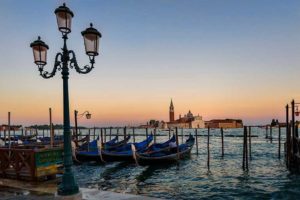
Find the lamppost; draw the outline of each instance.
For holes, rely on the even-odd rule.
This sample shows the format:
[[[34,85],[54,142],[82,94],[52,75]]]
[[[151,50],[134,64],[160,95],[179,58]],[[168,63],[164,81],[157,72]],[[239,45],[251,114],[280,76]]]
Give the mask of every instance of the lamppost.
[[[78,111],[76,110],[74,110],[75,126],[75,132],[76,144],[77,146],[78,138],[78,125],[77,121],[78,117]],[[86,111],[81,114],[79,114],[79,117],[81,117],[85,115],[85,116],[87,119],[91,119],[91,113],[90,115],[89,111]]]
[[[72,11],[64,4],[57,8],[54,13],[56,14],[58,29],[62,33],[63,45],[62,52],[57,53],[55,59],[54,67],[52,72],[44,71],[44,67],[47,63],[47,51],[49,48],[47,44],[45,44],[38,36],[38,39],[30,44],[33,50],[34,62],[38,67],[39,72],[42,77],[47,79],[53,77],[57,70],[61,71],[63,82],[63,98],[64,116],[63,114],[64,122],[64,172],[62,178],[62,182],[58,188],[58,195],[68,195],[77,194],[79,190],[78,186],[75,180],[74,175],[71,168],[73,163],[72,159],[71,140],[70,124],[69,103],[68,80],[69,73],[69,69],[75,68],[78,73],[85,74],[89,73],[94,67],[95,60],[94,58],[98,55],[99,43],[99,38],[101,38],[101,33],[94,28],[92,24],[90,24],[90,27],[83,31],[81,33],[84,39],[85,50],[87,55],[89,56],[90,64],[83,67],[82,68],[78,66],[74,51],[67,49],[67,43],[68,35],[71,31],[71,22],[74,15]]]

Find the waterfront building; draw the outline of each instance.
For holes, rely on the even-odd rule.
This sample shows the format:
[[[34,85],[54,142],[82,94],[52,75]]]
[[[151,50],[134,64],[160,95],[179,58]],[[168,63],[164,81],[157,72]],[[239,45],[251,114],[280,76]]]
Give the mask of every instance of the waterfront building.
[[[12,125],[9,127],[8,125],[4,124],[2,125],[0,125],[0,131],[8,130],[8,129],[17,131],[21,129],[19,128],[23,128],[22,127],[21,125]]]
[[[189,109],[189,112],[182,117],[180,114],[179,117],[176,121],[175,118],[175,111],[172,99],[170,105],[169,110],[169,122],[166,123],[168,128],[176,128],[174,127],[183,128],[204,128],[205,126],[205,124],[202,118],[199,114],[196,116],[195,117]]]
[[[243,123],[241,119],[212,119],[214,120],[206,121],[205,124],[206,129],[207,127],[214,128],[241,128],[243,127]]]

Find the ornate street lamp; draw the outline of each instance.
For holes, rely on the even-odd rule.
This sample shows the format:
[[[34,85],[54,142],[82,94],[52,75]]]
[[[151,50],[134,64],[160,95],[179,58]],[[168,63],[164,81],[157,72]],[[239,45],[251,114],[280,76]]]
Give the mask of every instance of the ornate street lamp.
[[[70,195],[75,194],[79,192],[78,186],[76,182],[71,168],[73,163],[72,159],[71,140],[70,124],[69,103],[68,80],[69,72],[69,68],[74,68],[79,73],[86,74],[90,72],[94,67],[95,62],[94,57],[98,55],[99,44],[99,40],[101,37],[101,33],[91,26],[81,33],[83,35],[86,53],[89,56],[90,64],[83,67],[79,67],[76,60],[75,53],[67,48],[67,43],[68,35],[71,31],[71,26],[72,18],[74,15],[72,11],[64,4],[55,10],[57,21],[58,28],[62,35],[63,41],[63,45],[62,52],[57,53],[55,59],[53,71],[51,72],[44,71],[44,67],[47,63],[47,51],[49,48],[38,36],[38,39],[30,44],[30,46],[33,50],[34,62],[38,67],[39,72],[42,77],[47,79],[53,77],[57,71],[57,70],[61,71],[63,82],[63,95],[64,117],[64,173],[62,177],[62,182],[58,188],[58,195]]]
[[[74,111],[75,125],[75,132],[76,144],[78,140],[78,116],[81,117],[83,117],[85,114],[86,119],[91,119],[91,113],[90,115],[89,111],[86,111],[81,114],[78,115],[78,111],[76,110]]]

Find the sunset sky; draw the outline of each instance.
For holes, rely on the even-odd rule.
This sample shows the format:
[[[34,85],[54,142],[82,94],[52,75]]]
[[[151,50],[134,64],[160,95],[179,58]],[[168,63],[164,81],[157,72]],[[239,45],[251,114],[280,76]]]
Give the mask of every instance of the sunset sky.
[[[85,54],[81,31],[88,27],[90,21],[103,35],[100,44],[100,54],[96,59],[95,69],[87,75],[82,75],[71,70],[69,82],[71,119],[73,124],[73,110],[78,109],[80,113],[86,110],[92,112],[92,120],[81,118],[78,124],[91,126],[141,124],[150,119],[155,119],[168,121],[168,111],[171,97],[174,103],[176,118],[190,110],[195,114],[201,114],[205,120],[216,118],[241,118],[247,124],[263,124],[274,118],[284,119],[284,106],[294,98],[300,102],[300,0],[184,0],[111,0],[107,1],[93,0],[52,1],[22,0],[0,0],[0,25],[1,29],[0,46],[0,124],[7,123],[7,111],[12,112],[12,124],[48,124],[48,109],[52,106],[54,123],[62,123],[62,80],[59,72],[53,79],[43,79],[39,74],[37,67],[33,62],[32,49],[28,46],[39,35],[49,46],[47,71],[52,70],[55,55],[62,46],[61,36],[57,28],[54,10],[64,2],[74,13],[72,32],[69,36],[68,47],[74,50],[80,65],[88,64],[88,58]]]

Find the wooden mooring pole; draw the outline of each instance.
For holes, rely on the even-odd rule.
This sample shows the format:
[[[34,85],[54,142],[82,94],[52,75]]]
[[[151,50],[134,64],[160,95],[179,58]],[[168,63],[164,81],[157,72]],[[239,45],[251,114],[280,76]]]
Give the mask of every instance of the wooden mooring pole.
[[[157,129],[155,127],[153,133],[154,131],[154,143],[156,143],[156,133]]]
[[[96,127],[94,125],[93,135],[95,141],[96,139]]]
[[[285,147],[286,151],[286,165],[288,169],[289,167],[289,153],[290,151],[289,152],[290,141],[289,143],[290,139],[290,134],[289,119],[289,106],[287,103],[286,108],[286,149]]]
[[[106,132],[107,128],[105,126],[104,131],[104,141],[106,144],[107,139],[106,141],[107,136]]]
[[[148,128],[144,129],[146,130],[146,135],[147,145],[148,147],[148,139],[147,141],[148,135]]]
[[[179,146],[178,133],[178,129],[176,126],[176,133],[175,131],[176,135],[176,141],[177,155],[177,159],[179,160],[180,159],[179,150]]]
[[[132,127],[133,141],[135,144],[135,127]]]
[[[296,101],[292,100],[291,105],[291,117],[292,119],[291,124],[292,134],[291,132],[290,148],[291,154],[289,155],[291,155],[290,159],[293,160],[293,159],[295,152],[294,137],[295,139],[295,102]]]
[[[207,165],[209,171],[210,168],[210,150],[209,146],[210,142],[210,128],[208,125],[207,132],[208,130],[207,135]]]
[[[10,149],[11,145],[11,137],[10,133],[11,127],[11,114],[12,113],[8,112],[8,134],[9,146]]]
[[[168,135],[170,140],[171,134],[171,130],[169,126],[168,131]]]
[[[281,127],[279,124],[278,131],[278,157],[280,160],[281,154]]]
[[[272,144],[272,138],[273,140],[272,135],[273,129],[272,128],[272,124],[270,127],[270,141]]]
[[[196,144],[196,152],[198,156],[198,138],[197,127],[195,130]]]
[[[110,127],[110,134],[109,132],[110,136],[110,141],[112,137],[112,127]]]
[[[265,137],[267,140],[268,136],[268,125],[266,125],[266,135]]]
[[[124,139],[126,139],[127,132],[126,129],[126,125],[124,128]]]
[[[49,117],[50,123],[49,121],[50,125],[49,123],[50,133],[50,146],[53,147],[54,143],[54,133],[52,119],[52,110],[53,109],[49,108]]]
[[[242,169],[245,170],[245,128],[244,126],[243,137],[243,156]]]
[[[223,128],[221,127],[220,131],[221,129],[221,138],[222,150],[222,154],[221,155],[223,159],[224,155],[224,137]]]
[[[103,139],[103,128],[100,128],[100,134],[101,144],[104,144]]]
[[[252,159],[252,155],[251,144],[251,126],[249,126],[249,153],[250,161]]]
[[[181,143],[183,143],[184,133],[183,128],[181,128],[181,137],[182,135],[181,139]]]
[[[244,138],[243,143],[243,162],[242,166],[243,170],[248,170],[248,153],[247,140],[248,142],[247,135],[247,126],[244,126],[244,135],[243,140]]]

